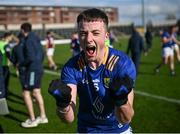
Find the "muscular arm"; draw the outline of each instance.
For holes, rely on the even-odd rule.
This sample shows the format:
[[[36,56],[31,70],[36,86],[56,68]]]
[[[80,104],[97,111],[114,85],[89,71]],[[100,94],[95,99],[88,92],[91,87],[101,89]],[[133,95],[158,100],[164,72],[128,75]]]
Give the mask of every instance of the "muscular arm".
[[[165,37],[164,36],[161,40],[163,44],[165,44],[169,42],[170,41],[169,38]]]
[[[48,46],[48,41],[46,41],[45,49],[47,52]]]
[[[52,38],[52,45],[54,49],[55,47],[55,45],[54,38]]]
[[[173,35],[172,37],[173,41],[178,45],[180,45],[180,41],[178,41]]]
[[[134,91],[132,90],[128,95],[128,99],[127,103],[119,107],[116,106],[115,109],[115,111],[118,121],[123,124],[126,123],[132,122],[131,121],[134,115],[133,103],[134,97]]]
[[[71,94],[72,96],[70,106],[69,104],[66,108],[62,109],[58,107],[57,108],[57,114],[61,120],[67,123],[70,123],[74,121],[75,115],[76,98],[77,94],[77,86],[72,84],[68,84],[68,85],[71,89]]]

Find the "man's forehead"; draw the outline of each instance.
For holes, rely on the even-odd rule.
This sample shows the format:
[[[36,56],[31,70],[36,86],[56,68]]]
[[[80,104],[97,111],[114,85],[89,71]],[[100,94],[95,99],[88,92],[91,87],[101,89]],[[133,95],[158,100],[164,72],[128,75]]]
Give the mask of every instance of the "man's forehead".
[[[95,19],[93,20],[89,20],[91,21],[85,20],[83,20],[79,22],[79,24],[83,24],[94,23],[94,24],[97,23],[104,23],[102,19]]]
[[[95,26],[99,25],[100,26],[104,26],[104,22],[101,20],[98,20],[94,21],[83,21],[79,22],[78,26],[80,27],[89,26]]]

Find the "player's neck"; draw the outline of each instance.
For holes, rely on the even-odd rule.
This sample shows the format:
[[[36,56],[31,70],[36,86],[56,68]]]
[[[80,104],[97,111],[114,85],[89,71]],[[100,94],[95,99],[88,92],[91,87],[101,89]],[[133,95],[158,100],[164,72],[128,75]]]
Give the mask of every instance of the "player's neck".
[[[89,64],[89,66],[92,70],[96,70],[101,64],[102,63],[98,62],[92,61],[94,62],[89,62],[88,66]]]
[[[101,54],[103,55],[99,55],[95,61],[90,61],[88,64],[91,69],[96,70],[100,65],[104,63],[104,60],[106,56],[107,51],[106,50]]]

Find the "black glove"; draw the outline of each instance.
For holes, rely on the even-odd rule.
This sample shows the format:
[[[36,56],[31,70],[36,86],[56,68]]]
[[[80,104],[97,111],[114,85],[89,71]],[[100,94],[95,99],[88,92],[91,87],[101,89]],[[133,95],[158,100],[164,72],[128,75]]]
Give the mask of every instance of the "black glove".
[[[115,104],[116,106],[120,106],[126,103],[127,103],[128,97],[128,95],[131,91],[133,87],[134,83],[132,79],[128,76],[126,75],[125,77],[121,78],[117,77],[119,78],[114,78],[110,84],[109,89],[110,87],[110,93],[111,97],[115,100]]]
[[[62,108],[64,108],[68,106],[70,104],[71,100],[71,91],[70,87],[69,87],[65,84],[62,83],[59,79],[55,79],[54,81],[53,79],[49,86],[48,91],[56,100],[56,105]]]

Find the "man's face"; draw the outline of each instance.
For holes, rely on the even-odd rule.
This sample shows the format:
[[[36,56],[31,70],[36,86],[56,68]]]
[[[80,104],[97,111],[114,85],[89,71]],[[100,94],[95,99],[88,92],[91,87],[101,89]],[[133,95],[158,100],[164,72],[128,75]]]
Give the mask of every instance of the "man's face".
[[[26,38],[27,35],[23,29],[22,28],[20,32],[22,33],[22,36],[23,34]]]
[[[105,40],[108,39],[108,34],[103,21],[99,20],[95,21],[89,21],[91,22],[83,21],[78,24],[78,26],[79,38],[81,46],[85,54],[86,58],[89,62],[95,61],[99,61],[100,59],[104,58],[103,55],[105,52]]]

